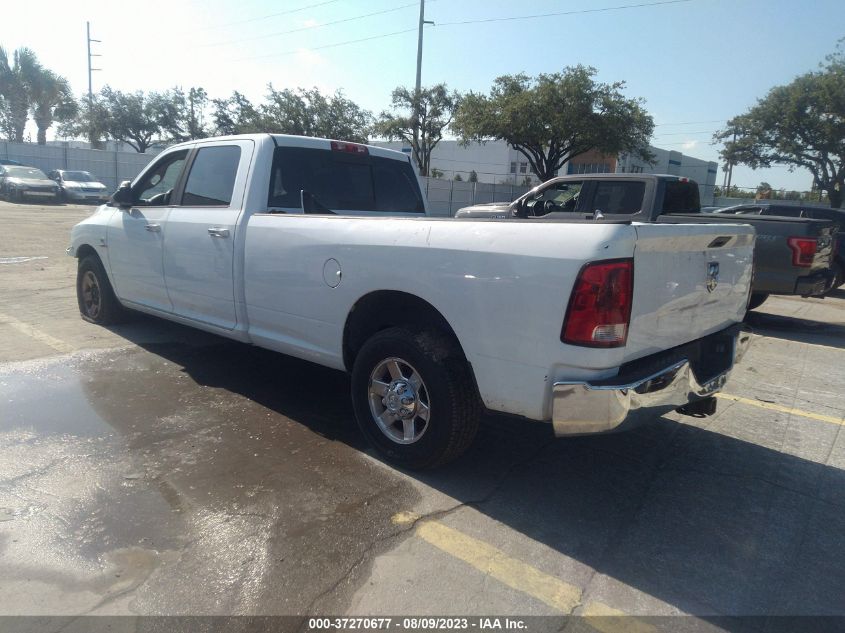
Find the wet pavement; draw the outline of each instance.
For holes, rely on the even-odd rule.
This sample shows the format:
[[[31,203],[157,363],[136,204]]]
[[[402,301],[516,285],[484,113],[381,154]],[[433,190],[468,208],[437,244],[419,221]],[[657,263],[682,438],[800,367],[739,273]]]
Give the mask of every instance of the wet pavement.
[[[60,238],[41,247],[3,254],[11,259],[45,252],[48,259],[0,265],[0,282],[19,290],[0,297],[0,532],[0,615],[62,615],[77,625],[49,630],[90,630],[73,618],[83,615],[175,615],[456,614],[695,616],[681,621],[639,622],[637,630],[806,630],[772,616],[845,615],[845,321],[845,291],[823,302],[772,298],[748,318],[758,333],[745,360],[732,377],[714,418],[690,418],[671,414],[626,434],[554,440],[548,426],[502,416],[487,416],[478,439],[464,459],[435,472],[405,473],[380,462],[363,442],[353,420],[346,375],[145,316],[108,330],[78,320],[67,278],[72,263],[57,259]],[[553,625],[564,630],[614,630],[590,617]],[[723,615],[760,616],[757,620],[723,622]],[[55,210],[58,224],[72,219],[73,210]],[[161,629],[128,625],[128,630],[176,630],[172,621]]]

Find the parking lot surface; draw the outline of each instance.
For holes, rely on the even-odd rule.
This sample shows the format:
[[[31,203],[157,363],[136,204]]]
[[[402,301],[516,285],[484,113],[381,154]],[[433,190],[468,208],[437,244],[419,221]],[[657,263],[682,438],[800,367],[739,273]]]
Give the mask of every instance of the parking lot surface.
[[[468,455],[436,472],[404,473],[375,459],[356,430],[344,374],[144,316],[108,330],[80,320],[75,299],[75,261],[65,255],[70,227],[92,211],[86,207],[1,204],[0,289],[0,615],[171,615],[458,614],[632,616],[695,615],[683,621],[695,630],[719,630],[719,616],[845,615],[845,291],[823,300],[772,298],[748,317],[756,333],[751,349],[726,386],[715,417],[693,418],[670,414],[634,431],[614,435],[556,440],[546,425],[490,415]],[[576,630],[610,630],[612,621],[590,618],[561,625]],[[779,629],[778,618],[761,618],[750,630]],[[660,625],[644,618],[640,631]]]

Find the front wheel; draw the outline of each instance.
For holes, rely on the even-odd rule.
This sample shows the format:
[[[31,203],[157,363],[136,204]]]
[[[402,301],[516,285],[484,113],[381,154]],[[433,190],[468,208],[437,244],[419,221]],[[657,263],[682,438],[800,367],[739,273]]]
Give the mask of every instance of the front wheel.
[[[433,331],[413,332],[403,328],[394,327],[377,333],[365,343],[355,359],[352,374],[352,400],[358,424],[370,443],[388,460],[400,466],[412,469],[432,468],[447,463],[462,454],[472,442],[478,429],[481,408],[468,364],[455,343],[442,333]]]
[[[77,279],[77,294],[79,310],[82,318],[92,323],[103,325],[118,323],[123,319],[124,311],[116,297],[100,259],[94,255],[90,255],[79,260]]]

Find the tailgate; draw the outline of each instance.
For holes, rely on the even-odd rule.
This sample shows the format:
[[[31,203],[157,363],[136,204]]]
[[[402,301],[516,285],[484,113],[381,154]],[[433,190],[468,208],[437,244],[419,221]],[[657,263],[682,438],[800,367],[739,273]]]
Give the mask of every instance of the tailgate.
[[[626,348],[628,360],[680,345],[718,331],[744,319],[752,276],[755,235],[753,228],[747,225],[668,224],[634,224],[637,234],[634,258],[634,294],[630,328]]]

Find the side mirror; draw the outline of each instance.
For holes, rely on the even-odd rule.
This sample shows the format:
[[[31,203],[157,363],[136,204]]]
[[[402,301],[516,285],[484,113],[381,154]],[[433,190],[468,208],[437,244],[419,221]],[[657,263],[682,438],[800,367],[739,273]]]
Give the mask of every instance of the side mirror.
[[[110,198],[110,203],[112,206],[116,206],[120,208],[130,207],[133,203],[131,185],[130,181],[126,180],[121,183],[118,189]]]

